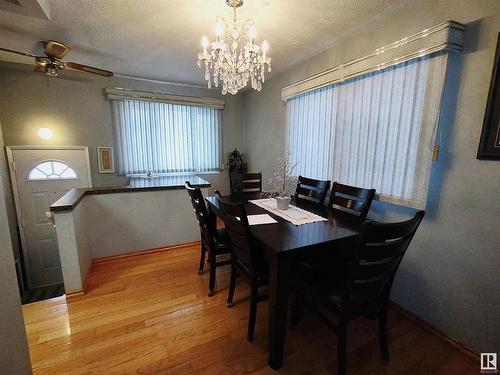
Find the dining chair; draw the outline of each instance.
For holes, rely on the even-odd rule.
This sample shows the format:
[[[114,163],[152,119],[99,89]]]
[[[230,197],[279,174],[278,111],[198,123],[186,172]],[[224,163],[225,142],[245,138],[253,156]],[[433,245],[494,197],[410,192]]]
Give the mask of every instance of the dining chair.
[[[362,219],[366,218],[368,212],[375,194],[376,189],[368,189],[347,185],[341,184],[337,182],[333,182],[332,188],[328,205],[331,208],[351,213],[358,216]]]
[[[224,223],[227,229],[232,248],[231,258],[232,262],[230,284],[228,294],[227,303],[228,307],[232,307],[237,277],[241,276],[250,286],[250,308],[247,333],[247,340],[252,341],[254,336],[257,308],[257,303],[267,299],[267,294],[261,293],[261,288],[268,286],[268,265],[263,256],[255,246],[252,237],[245,208],[243,204],[238,204],[221,201],[222,214]]]
[[[305,269],[297,273],[292,284],[292,302],[291,327],[295,326],[302,315],[304,305],[308,306],[338,335],[338,374],[345,375],[346,363],[346,340],[347,322],[362,316],[374,317],[378,318],[379,328],[379,340],[381,355],[384,360],[389,360],[387,321],[388,302],[394,278],[400,263],[414,235],[424,216],[425,211],[418,211],[412,219],[403,222],[386,224],[367,221],[363,223],[351,258],[346,261],[343,273],[320,272],[316,269]],[[336,325],[328,315],[321,311],[319,307],[338,317]]]
[[[299,176],[296,190],[295,195],[295,204],[298,205],[303,202],[311,202],[316,204],[319,206],[323,206],[327,193],[330,188],[331,180],[318,180]]]
[[[230,174],[230,185],[231,195],[255,195],[262,192],[262,171],[257,173],[240,173],[242,174],[234,173]]]
[[[189,196],[200,228],[201,238],[201,253],[198,274],[203,275],[205,259],[205,254],[208,250],[208,260],[210,264],[209,286],[208,295],[210,297],[214,295],[214,291],[216,278],[216,268],[220,266],[232,264],[230,259],[218,260],[223,255],[229,254],[231,250],[225,228],[217,229],[215,223],[209,218],[209,214],[202,194],[199,188],[192,187],[190,183],[186,180],[185,187]]]

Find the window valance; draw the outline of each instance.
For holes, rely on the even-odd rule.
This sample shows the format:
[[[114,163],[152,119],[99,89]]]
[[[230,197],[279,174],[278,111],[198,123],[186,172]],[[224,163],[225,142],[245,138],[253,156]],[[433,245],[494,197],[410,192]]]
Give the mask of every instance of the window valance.
[[[339,83],[355,77],[396,65],[441,51],[462,51],[462,41],[464,25],[453,21],[448,21],[440,24],[399,40],[395,42],[377,49],[365,55],[344,63],[308,78],[283,88],[281,96],[282,100],[286,101],[294,97],[335,83]]]
[[[162,93],[158,93],[119,88],[106,88],[105,91],[106,98],[109,100],[137,100],[144,101],[161,102],[171,104],[188,105],[200,107],[207,107],[224,110],[225,101],[222,99],[213,98],[195,97]]]

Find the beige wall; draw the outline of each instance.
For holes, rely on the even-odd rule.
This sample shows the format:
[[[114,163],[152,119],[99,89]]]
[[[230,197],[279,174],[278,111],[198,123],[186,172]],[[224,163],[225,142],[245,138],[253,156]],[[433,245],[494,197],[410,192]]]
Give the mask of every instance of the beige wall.
[[[97,195],[91,195],[84,198],[85,208],[84,216],[87,221],[87,234],[83,236],[90,242],[91,257],[96,258],[116,255],[128,252],[154,248],[171,246],[200,240],[200,232],[192,206],[184,189],[137,192],[131,192]],[[207,189],[202,189],[202,195],[207,196]]]
[[[1,130],[1,119],[0,122],[0,130],[2,150],[0,153],[0,171],[1,187],[3,191],[3,196],[1,196],[5,202],[7,217],[12,245],[14,252],[14,257],[19,260],[20,257],[20,251],[19,238],[17,230],[17,220],[14,206],[12,189],[11,187],[10,176],[6,154],[4,145],[5,144]]]
[[[24,375],[31,374],[31,368],[20,298],[16,277],[13,254],[5,203],[3,198],[5,186],[9,185],[5,181],[5,173],[1,172],[0,177],[0,208],[0,284],[1,288],[0,307],[0,373],[5,374],[15,374]],[[5,156],[2,152],[0,155],[0,168],[3,169],[5,164]],[[4,146],[0,130],[0,147]]]
[[[500,332],[498,325],[500,313],[500,300],[499,296],[500,274],[499,250],[500,246],[500,161],[477,161],[476,153],[483,120],[497,37],[500,27],[500,0],[422,0],[414,2],[403,10],[381,18],[342,40],[326,51],[285,71],[266,83],[260,93],[249,91],[243,96],[244,120],[244,140],[251,170],[264,172],[265,181],[270,176],[275,160],[285,149],[285,106],[280,100],[280,89],[285,86],[366,53],[391,42],[447,20],[453,20],[466,24],[464,55],[452,58],[443,108],[442,121],[444,140],[439,162],[433,168],[426,216],[403,263],[395,283],[392,298],[449,335],[477,351],[497,351],[500,346]],[[375,202],[370,214],[377,219],[388,220],[398,219],[410,215],[411,211],[404,208]]]

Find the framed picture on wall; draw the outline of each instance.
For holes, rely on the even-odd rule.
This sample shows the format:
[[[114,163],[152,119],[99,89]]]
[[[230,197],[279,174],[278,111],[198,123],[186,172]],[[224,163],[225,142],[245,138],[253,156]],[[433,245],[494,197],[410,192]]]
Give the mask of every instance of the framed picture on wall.
[[[115,172],[114,168],[114,164],[113,151],[112,147],[107,146],[103,146],[101,147],[97,147],[98,155],[98,159],[99,173],[113,173]]]
[[[485,114],[481,135],[478,151],[477,158],[482,159],[500,160],[500,32],[497,41],[496,51],[492,75]]]

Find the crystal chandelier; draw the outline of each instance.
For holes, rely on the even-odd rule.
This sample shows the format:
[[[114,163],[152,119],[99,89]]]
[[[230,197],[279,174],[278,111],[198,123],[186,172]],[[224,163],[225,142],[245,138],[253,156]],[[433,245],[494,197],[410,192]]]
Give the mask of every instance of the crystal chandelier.
[[[207,36],[203,36],[201,43],[203,48],[203,52],[198,53],[198,65],[201,69],[203,63],[205,67],[205,78],[210,89],[212,79],[215,87],[219,87],[219,83],[222,82],[222,93],[236,94],[239,90],[247,86],[249,81],[253,89],[260,91],[265,80],[265,70],[271,71],[271,59],[266,55],[270,45],[265,39],[261,46],[255,44],[256,30],[253,20],[248,20],[242,24],[237,24],[236,8],[243,5],[243,0],[226,0],[227,5],[233,9],[233,15],[232,22],[227,22],[222,16],[217,18],[215,31],[217,39],[211,44]]]

